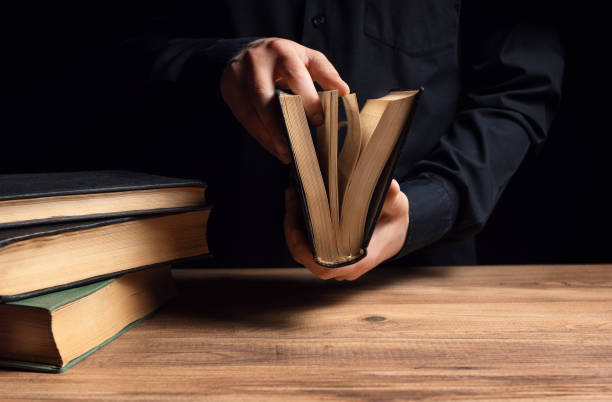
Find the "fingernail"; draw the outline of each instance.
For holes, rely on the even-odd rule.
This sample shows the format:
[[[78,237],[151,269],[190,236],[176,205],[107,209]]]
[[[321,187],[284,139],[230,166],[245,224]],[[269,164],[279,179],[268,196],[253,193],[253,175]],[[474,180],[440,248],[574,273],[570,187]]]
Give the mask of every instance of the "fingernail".
[[[323,115],[321,113],[317,113],[312,117],[311,122],[314,126],[320,126],[324,121]]]
[[[343,81],[346,87],[346,94],[350,94],[350,88],[346,82],[344,81]]]

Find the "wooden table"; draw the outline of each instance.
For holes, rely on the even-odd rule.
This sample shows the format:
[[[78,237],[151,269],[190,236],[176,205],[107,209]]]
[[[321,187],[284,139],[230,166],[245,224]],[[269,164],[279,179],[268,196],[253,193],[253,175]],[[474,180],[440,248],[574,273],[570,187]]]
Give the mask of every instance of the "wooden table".
[[[207,270],[174,270],[179,293],[179,299],[62,375],[0,371],[0,399],[81,399],[94,400],[191,399],[284,401],[288,399],[313,400],[503,399],[510,398],[529,400],[537,398],[584,400],[589,399],[612,400],[612,265],[589,265],[581,266],[499,266],[404,268],[381,268],[354,282],[321,281],[303,269]]]

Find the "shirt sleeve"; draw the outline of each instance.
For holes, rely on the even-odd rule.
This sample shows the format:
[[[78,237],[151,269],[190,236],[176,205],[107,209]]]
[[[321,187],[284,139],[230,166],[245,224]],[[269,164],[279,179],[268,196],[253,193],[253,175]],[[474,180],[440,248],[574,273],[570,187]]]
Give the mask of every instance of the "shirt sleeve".
[[[479,4],[478,10],[465,5],[462,11],[462,32],[460,58],[462,69],[462,94],[453,124],[429,157],[417,163],[410,177],[400,181],[400,187],[409,200],[409,227],[403,247],[394,259],[437,241],[454,241],[469,238],[482,229],[506,186],[528,152],[543,143],[560,101],[564,62],[563,49],[559,33],[553,23],[536,18],[525,19],[518,10],[496,9]]]
[[[159,83],[178,83],[211,82],[218,83],[222,72],[227,62],[249,43],[258,38],[250,37],[227,39],[199,38],[170,38],[165,36],[157,35],[131,38],[123,42],[120,47],[118,59],[122,60],[123,70],[131,85],[137,84],[148,85]]]

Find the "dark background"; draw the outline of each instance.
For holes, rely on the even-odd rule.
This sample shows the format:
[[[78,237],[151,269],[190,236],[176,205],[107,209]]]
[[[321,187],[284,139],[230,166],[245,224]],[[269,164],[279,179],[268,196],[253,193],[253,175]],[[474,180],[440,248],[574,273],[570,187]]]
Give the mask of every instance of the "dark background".
[[[2,13],[2,112],[0,158],[0,173],[122,168],[174,175],[198,177],[202,164],[210,163],[194,130],[194,115],[199,122],[208,121],[210,131],[224,130],[213,123],[229,116],[205,103],[183,103],[181,95],[171,91],[143,92],[141,99],[122,92],[115,52],[119,43],[134,34],[138,20],[154,11],[132,5],[128,8],[87,2],[79,5],[57,4],[5,6]],[[550,17],[557,19],[565,40],[567,57],[562,105],[545,146],[537,153],[530,154],[508,187],[485,229],[477,238],[480,263],[574,263],[612,262],[609,230],[612,226],[610,184],[611,180],[609,110],[608,30],[601,10],[564,6],[550,9]],[[211,36],[223,36],[223,30],[208,21]]]

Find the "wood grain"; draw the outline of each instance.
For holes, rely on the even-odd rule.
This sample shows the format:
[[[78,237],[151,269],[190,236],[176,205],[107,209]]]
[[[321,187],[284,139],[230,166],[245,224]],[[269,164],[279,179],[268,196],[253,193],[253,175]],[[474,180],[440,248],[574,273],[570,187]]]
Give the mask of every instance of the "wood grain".
[[[355,282],[321,281],[303,269],[196,270],[174,270],[179,299],[62,375],[0,371],[0,400],[63,399],[108,400],[298,400],[497,400],[501,399],[612,400],[612,265],[586,265],[582,266],[502,266],[480,267],[380,268]]]

